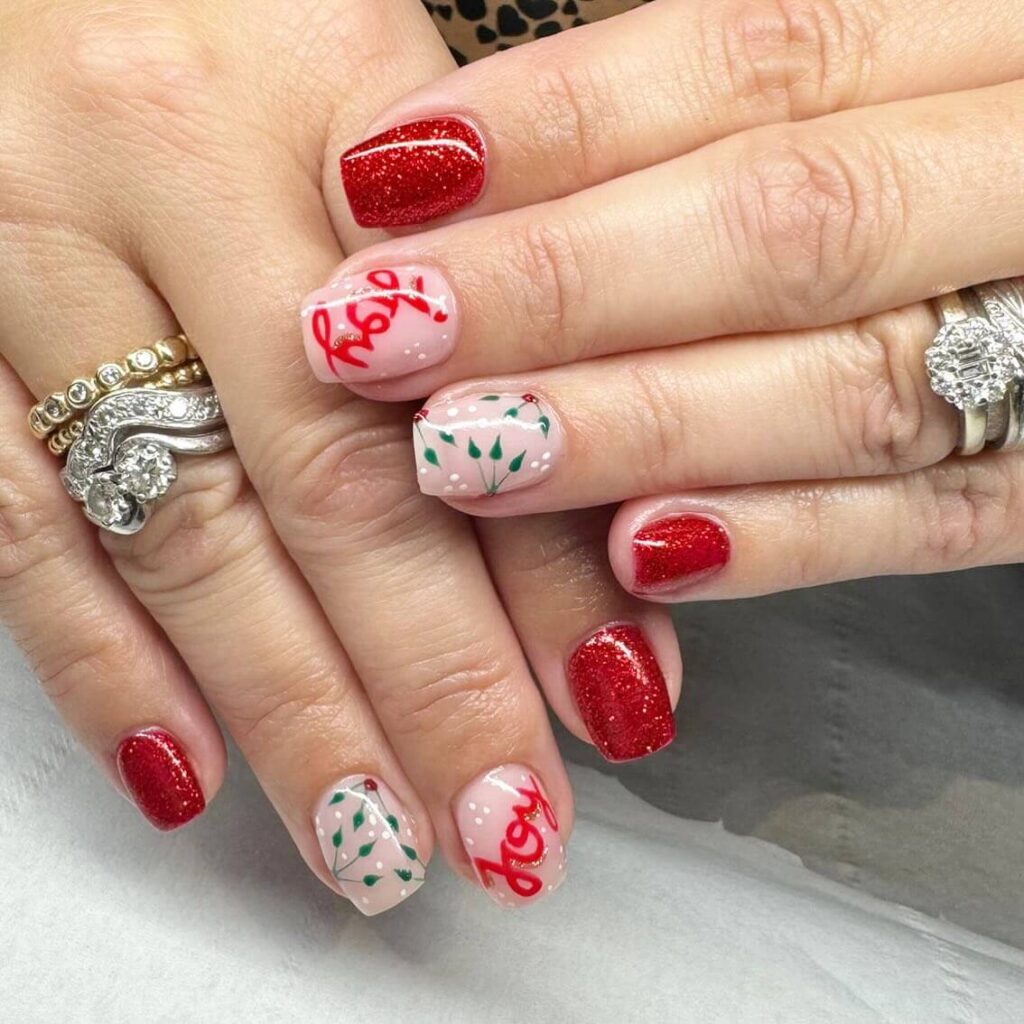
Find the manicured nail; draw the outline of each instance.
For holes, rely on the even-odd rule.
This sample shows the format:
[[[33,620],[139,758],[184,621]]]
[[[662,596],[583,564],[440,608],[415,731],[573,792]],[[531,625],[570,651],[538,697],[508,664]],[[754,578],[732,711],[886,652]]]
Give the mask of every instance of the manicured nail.
[[[448,214],[474,202],[482,191],[485,175],[485,146],[479,131],[466,120],[456,117],[434,117],[397,126],[372,137],[345,152],[341,158],[342,181],[356,222],[363,227],[383,227],[419,224]]]
[[[181,745],[172,735],[158,728],[149,728],[125,738],[118,747],[116,761],[122,782],[141,812],[154,827],[167,832],[183,825],[201,813],[205,807],[205,800],[197,778]]]
[[[491,496],[536,484],[550,475],[563,453],[563,436],[557,420],[543,402],[533,394],[473,394],[422,409],[414,415],[414,444],[419,484],[422,492],[431,495],[461,497]]]
[[[414,893],[425,880],[426,865],[420,858],[417,826],[396,795],[383,781],[373,775],[352,775],[342,779],[327,790],[317,805],[314,826],[326,864],[338,887],[363,914],[371,916],[390,909]]]
[[[460,793],[455,802],[455,819],[464,847],[482,886],[498,905],[508,907],[530,902],[556,889],[565,877],[565,853],[556,816],[536,775],[526,767],[513,764],[497,767],[479,777]]]
[[[630,623],[604,627],[580,644],[569,658],[568,677],[574,698],[589,733],[601,754],[609,761],[620,762],[646,757],[667,746],[675,738],[675,722],[665,681],[657,660],[641,628]]]
[[[316,377],[323,382],[364,382],[404,376],[446,360],[454,347],[456,335],[456,311],[454,297],[444,278],[433,268],[415,265],[378,268],[338,278],[306,297],[301,313],[306,352]]]
[[[633,538],[634,590],[639,592],[665,590],[681,584],[691,584],[702,580],[721,570],[729,561],[731,550],[728,533],[720,523],[705,516],[683,515],[663,518],[647,524],[638,531]]]

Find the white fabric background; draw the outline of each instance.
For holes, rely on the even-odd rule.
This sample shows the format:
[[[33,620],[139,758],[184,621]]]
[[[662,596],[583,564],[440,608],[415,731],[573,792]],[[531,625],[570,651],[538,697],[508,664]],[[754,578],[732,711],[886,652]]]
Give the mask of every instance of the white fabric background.
[[[200,821],[169,837],[148,829],[67,737],[9,644],[0,641],[0,1018],[3,1024],[278,1021],[397,1022],[709,1022],[1018,1024],[1024,1017],[1024,957],[1017,949],[862,892],[876,884],[899,888],[899,878],[879,864],[905,864],[910,900],[928,902],[936,866],[921,859],[914,823],[925,803],[905,800],[907,829],[882,860],[846,865],[847,886],[810,871],[792,852],[656,809],[646,800],[724,808],[723,817],[751,828],[789,820],[781,839],[818,862],[818,869],[844,877],[830,857],[831,825],[814,808],[829,787],[801,784],[796,802],[787,799],[789,780],[811,776],[806,763],[818,743],[835,750],[835,733],[815,737],[813,712],[787,732],[751,695],[735,692],[736,678],[751,677],[770,705],[791,709],[793,655],[780,654],[759,676],[738,662],[762,657],[757,635],[797,637],[812,681],[833,667],[827,651],[815,647],[808,610],[857,603],[849,590],[806,595],[807,606],[766,602],[681,616],[691,652],[689,695],[682,711],[684,738],[675,757],[620,769],[573,768],[579,810],[567,885],[546,904],[508,915],[436,863],[428,885],[401,909],[365,920],[309,876],[245,766],[236,755],[223,791]],[[1003,878],[980,885],[968,858],[959,890],[1017,897]],[[705,747],[715,736],[741,767],[729,786]],[[921,709],[909,701],[902,734],[920,754]],[[987,823],[984,800],[972,812],[989,848],[1013,849]],[[878,757],[859,774],[853,752],[842,780],[878,779]],[[971,912],[1000,931],[1013,916],[980,913],[978,897]],[[967,700],[956,728],[968,729],[978,707]],[[855,826],[843,849],[858,852],[858,818],[845,816]],[[828,643],[850,638],[832,616]],[[800,806],[808,811],[803,832],[791,825]],[[736,649],[741,624],[748,637],[745,657]],[[733,708],[729,728],[710,713]],[[908,685],[924,693],[925,685],[911,671]],[[869,641],[878,670],[878,632]],[[856,803],[856,788],[845,783],[847,800]],[[750,813],[767,802],[777,813]],[[749,775],[739,771],[756,751]],[[861,595],[874,607],[877,592]]]

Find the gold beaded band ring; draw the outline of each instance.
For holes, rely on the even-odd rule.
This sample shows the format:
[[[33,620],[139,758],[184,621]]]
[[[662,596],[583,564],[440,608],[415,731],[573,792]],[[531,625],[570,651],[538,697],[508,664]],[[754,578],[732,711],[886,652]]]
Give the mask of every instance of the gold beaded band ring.
[[[188,362],[197,360],[197,355],[184,334],[163,339],[148,347],[135,350],[120,362],[103,363],[91,378],[76,378],[62,391],[55,392],[31,408],[28,419],[30,429],[37,438],[45,440],[56,430],[71,423],[105,395],[129,386],[146,383],[165,371],[181,367]],[[173,386],[173,380],[161,386]]]
[[[201,359],[195,358],[179,366],[164,371],[157,376],[143,382],[138,386],[144,389],[167,389],[205,383],[209,380],[208,372]],[[51,453],[57,456],[63,456],[81,435],[83,430],[83,420],[77,417],[56,429],[47,440],[47,446]]]

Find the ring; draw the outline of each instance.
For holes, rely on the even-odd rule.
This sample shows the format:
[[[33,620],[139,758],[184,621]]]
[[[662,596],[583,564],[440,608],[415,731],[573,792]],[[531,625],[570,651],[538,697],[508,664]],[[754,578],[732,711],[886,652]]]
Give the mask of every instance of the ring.
[[[1020,441],[1020,385],[1024,372],[1020,353],[1024,348],[1014,343],[1016,335],[1007,333],[1000,324],[991,320],[987,305],[978,293],[970,289],[937,297],[935,304],[942,326],[924,356],[932,390],[959,409],[960,419],[957,453],[965,456],[979,453],[988,446],[1007,448]],[[988,287],[999,290],[1006,282],[997,282]]]
[[[61,479],[70,496],[83,504],[86,517],[101,528],[119,534],[134,534],[144,527],[153,504],[165,495],[177,477],[176,454],[211,454],[231,447],[232,442],[213,386],[182,389],[128,388],[113,392],[95,402],[83,418],[80,436],[71,444]]]
[[[30,430],[38,439],[45,439],[58,428],[79,416],[105,395],[121,388],[141,383],[198,357],[185,335],[177,335],[157,341],[154,345],[133,351],[120,362],[103,363],[91,377],[74,379],[64,390],[53,393],[31,408],[28,417]]]

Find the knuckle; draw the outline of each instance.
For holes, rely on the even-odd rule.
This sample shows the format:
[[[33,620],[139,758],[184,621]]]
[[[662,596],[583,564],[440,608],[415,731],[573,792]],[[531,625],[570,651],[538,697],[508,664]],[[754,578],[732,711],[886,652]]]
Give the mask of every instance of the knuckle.
[[[879,21],[877,6],[872,0],[855,5],[832,0],[733,0],[723,8],[710,4],[702,28],[702,51],[712,66],[708,69],[714,82],[724,70],[733,97],[744,103],[752,102],[765,109],[769,120],[803,120],[855,105],[866,89]]]
[[[360,401],[330,411],[318,424],[303,424],[299,438],[287,434],[272,456],[273,470],[264,474],[272,491],[271,503],[293,532],[312,546],[343,529],[347,543],[358,544],[364,539],[377,546],[391,539],[420,533],[433,507],[423,500],[415,484],[415,473],[408,425],[387,409],[379,409]]]
[[[44,694],[57,705],[76,702],[78,694],[94,705],[101,700],[104,694],[123,680],[126,667],[139,664],[138,651],[127,637],[97,632],[92,638],[69,648],[62,643],[53,648],[41,640],[36,644],[24,644]]]
[[[741,267],[752,263],[764,271],[753,275],[754,287],[760,289],[758,297],[780,325],[836,305],[851,305],[878,270],[889,248],[888,241],[902,233],[906,222],[904,196],[894,159],[882,146],[867,142],[842,148],[801,128],[771,129],[742,156],[737,171],[729,178],[719,199],[726,215],[718,221],[729,234],[728,240]]]
[[[325,671],[308,674],[293,671],[285,673],[272,673],[267,677],[265,689],[254,696],[251,690],[232,696],[226,695],[218,700],[220,710],[231,722],[233,735],[241,745],[271,746],[284,737],[298,733],[308,735],[337,734],[336,723],[346,719],[347,709],[343,694],[334,677]]]
[[[927,336],[928,312],[921,307],[910,308],[852,323],[821,339],[820,346],[809,346],[807,357],[823,366],[826,377],[822,391],[829,398],[827,409],[835,430],[837,465],[827,468],[842,476],[902,473],[934,462],[948,454],[949,440],[946,420],[933,414],[935,403],[923,371],[921,339]]]
[[[64,94],[78,107],[83,101],[93,108],[119,116],[129,113],[177,118],[205,109],[220,68],[215,49],[171,10],[161,10],[160,5],[138,5],[130,11],[121,4],[104,2],[67,21],[55,67],[59,69]]]
[[[542,366],[551,364],[553,345],[561,360],[566,352],[569,360],[587,358],[589,338],[581,336],[574,311],[584,308],[587,300],[585,281],[585,240],[578,236],[578,229],[561,222],[544,222],[530,217],[513,237],[505,257],[511,272],[506,279],[513,290],[507,293],[506,305],[522,323],[520,335],[525,349],[524,360]]]
[[[481,639],[468,638],[458,650],[420,659],[408,666],[401,683],[382,691],[375,702],[392,736],[430,736],[443,733],[445,743],[455,747],[465,742],[471,742],[491,731],[499,731],[513,749],[517,742],[521,717],[517,712],[518,704],[517,693],[509,667],[488,642]]]
[[[922,523],[916,555],[921,571],[933,572],[938,568],[970,567],[987,561],[990,552],[1006,539],[1014,523],[1018,521],[1024,496],[1019,475],[1012,465],[1016,460],[1003,456],[988,461],[982,468],[963,460],[949,460],[927,474],[921,473],[906,478],[909,507],[918,511],[917,521]]]
[[[183,596],[214,587],[222,569],[239,561],[269,535],[269,526],[240,464],[232,452],[193,460],[181,467],[178,480],[156,506],[144,530],[130,536],[118,536],[101,530],[101,540],[119,571],[142,598],[151,604],[164,597],[180,601]]]

